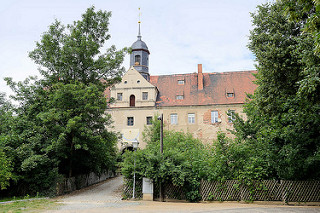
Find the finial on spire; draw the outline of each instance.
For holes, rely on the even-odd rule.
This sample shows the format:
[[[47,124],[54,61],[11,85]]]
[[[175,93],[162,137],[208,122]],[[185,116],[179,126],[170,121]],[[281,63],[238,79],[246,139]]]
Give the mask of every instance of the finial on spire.
[[[141,36],[140,29],[141,19],[140,21],[141,16],[140,7],[138,8],[139,10],[139,21],[138,22],[139,26],[138,37],[137,35],[139,41],[140,39],[141,41]]]

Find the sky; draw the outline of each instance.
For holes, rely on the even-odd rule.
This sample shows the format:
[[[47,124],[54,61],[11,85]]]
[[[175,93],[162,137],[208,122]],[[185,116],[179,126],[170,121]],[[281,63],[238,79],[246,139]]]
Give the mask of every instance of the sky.
[[[5,77],[12,77],[14,81],[23,81],[26,77],[36,75],[41,77],[38,71],[38,66],[28,57],[28,53],[34,49],[36,41],[40,41],[41,36],[56,19],[60,21],[65,25],[70,24],[75,20],[79,20],[88,7],[95,6],[96,10],[112,11],[109,29],[112,38],[106,42],[106,47],[114,45],[119,49],[130,46],[137,40],[139,13],[138,8],[141,8],[141,31],[142,39],[147,45],[150,51],[149,62],[149,75],[161,75],[190,73],[197,72],[197,64],[202,64],[204,72],[221,72],[251,70],[255,69],[255,63],[253,54],[247,48],[249,32],[252,28],[250,12],[255,12],[257,5],[268,2],[266,0],[157,0],[46,0],[12,0],[8,1],[1,1],[0,12],[0,92],[12,94],[11,90],[3,79]],[[124,68],[129,69],[129,56],[127,56],[123,64]]]

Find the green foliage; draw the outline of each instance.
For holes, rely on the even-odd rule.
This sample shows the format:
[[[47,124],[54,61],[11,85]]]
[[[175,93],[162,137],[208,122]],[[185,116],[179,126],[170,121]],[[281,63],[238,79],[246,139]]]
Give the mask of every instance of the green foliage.
[[[37,48],[30,52],[29,56],[37,64],[41,66],[40,73],[47,79],[54,83],[59,82],[69,83],[71,81],[77,80],[87,85],[90,83],[98,83],[102,78],[110,84],[121,79],[120,77],[124,69],[120,67],[127,49],[117,51],[115,46],[111,46],[105,53],[101,53],[101,48],[103,48],[105,43],[110,37],[108,33],[109,20],[111,16],[111,12],[101,11],[96,12],[94,7],[90,7],[82,16],[82,20],[76,21],[72,24],[65,26],[56,20],[53,24],[49,26],[49,30],[42,35],[41,41],[36,43]]]
[[[166,131],[164,134],[164,149],[162,157],[160,153],[159,137],[155,136],[159,133],[159,120],[154,119],[152,127],[148,128],[145,133],[145,137],[156,139],[155,141],[149,140],[146,148],[135,152],[126,152],[124,155],[124,160],[122,164],[122,172],[125,177],[131,179],[133,176],[133,171],[134,157],[136,162],[136,174],[140,177],[147,177],[152,179],[157,182],[161,181],[162,183],[171,182],[177,186],[185,186],[187,199],[191,201],[198,201],[200,198],[199,193],[200,173],[196,170],[199,170],[204,159],[201,150],[203,148],[203,144],[198,140],[193,138],[190,134],[186,134],[181,132],[174,132]],[[146,133],[150,134],[147,137]]]
[[[320,38],[319,34],[320,28],[320,2],[315,0],[282,0],[282,2],[284,6],[284,10],[286,15],[289,15],[290,20],[294,21],[295,22],[302,22],[303,24],[303,31],[306,33],[310,34],[315,44],[313,48],[314,52],[319,56],[320,50]]]
[[[320,90],[318,78],[319,57],[314,54],[315,42],[310,34],[301,33],[306,26],[304,22],[290,20],[283,12],[283,5],[281,1],[271,4],[266,4],[258,7],[257,13],[252,14],[254,27],[251,33],[249,47],[256,57],[258,71],[256,75],[258,87],[250,98],[244,109],[249,120],[244,121],[239,118],[235,123],[235,133],[239,141],[243,143],[251,143],[262,148],[263,152],[268,154],[261,160],[257,159],[256,163],[268,169],[267,177],[271,178],[300,180],[305,179],[319,179],[320,173],[314,169],[320,166],[319,154],[320,150],[320,120],[319,116],[320,110]],[[251,176],[251,173],[244,173],[245,177]],[[302,5],[296,4],[296,10]]]
[[[6,138],[3,134],[7,132],[10,123],[12,119],[12,116],[10,110],[12,106],[11,105],[5,98],[5,94],[4,93],[0,93],[0,190],[6,189],[9,185],[10,184],[10,180],[15,179],[13,172],[12,174],[13,169],[13,165],[11,159],[6,155],[4,150],[5,146],[4,147],[4,142]]]
[[[18,96],[22,98],[32,94],[32,97],[24,98],[25,102],[21,102],[21,107],[17,109],[17,116],[6,145],[10,151],[15,160],[16,172],[23,178],[22,182],[26,182],[26,185],[31,186],[34,180],[38,179],[37,185],[42,181],[41,187],[50,187],[55,180],[59,177],[58,173],[70,176],[74,174],[79,174],[93,171],[99,173],[107,169],[111,169],[115,166],[116,154],[115,144],[117,139],[115,134],[106,130],[105,126],[111,123],[110,116],[104,114],[107,105],[107,101],[103,94],[104,87],[101,85],[90,84],[89,86],[77,81],[71,84],[56,83],[49,88],[44,90],[39,82],[28,85],[20,82],[18,84],[11,82],[11,86],[17,91],[22,91]],[[38,187],[34,187],[35,191],[44,191]]]
[[[224,133],[218,133],[218,140],[212,145],[214,146],[209,146],[210,150],[209,153],[211,154],[206,158],[207,162],[206,169],[208,180],[213,181],[218,181],[223,182],[227,180],[239,180],[242,184],[246,184],[252,180],[260,180],[270,178],[270,173],[268,164],[269,156],[270,152],[268,151],[269,147],[262,143],[259,144],[252,140],[244,141],[233,140],[226,137]]]
[[[0,190],[6,189],[9,185],[9,182],[13,175],[12,174],[12,169],[13,171],[12,165],[9,159],[8,159],[3,151],[3,150],[0,149]]]
[[[30,57],[39,65],[43,79],[39,80],[35,77],[30,77],[21,82],[15,82],[10,78],[6,78],[7,83],[16,94],[12,97],[15,101],[19,102],[19,106],[14,108],[14,112],[8,111],[5,116],[0,115],[0,148],[6,155],[1,155],[1,163],[5,162],[9,169],[6,174],[10,176],[10,171],[17,182],[12,182],[9,191],[13,194],[35,194],[39,192],[43,194],[53,193],[55,189],[55,184],[61,177],[93,172],[99,173],[111,169],[115,169],[116,155],[116,150],[115,146],[117,138],[116,134],[105,129],[111,124],[111,117],[105,113],[108,102],[104,95],[104,91],[107,86],[119,80],[123,70],[121,66],[127,49],[116,51],[114,45],[104,53],[99,52],[109,38],[108,30],[109,20],[111,13],[103,11],[95,11],[92,6],[82,15],[82,19],[66,27],[57,21],[49,27],[49,30],[42,35],[41,41],[36,43],[36,48],[30,53]],[[10,104],[6,104],[7,108],[12,108]],[[4,103],[0,97],[0,104]]]
[[[145,128],[142,134],[143,134],[143,141],[147,143],[151,143],[153,142],[160,141],[160,123],[158,119],[157,120],[158,116],[159,115],[154,116],[152,121],[152,125],[145,126]]]
[[[124,155],[124,160],[122,164],[122,172],[125,177],[129,179],[133,179],[134,161],[136,161],[136,165],[135,169],[137,178],[147,177],[155,181],[165,183],[170,182],[177,186],[182,186],[185,191],[187,200],[192,201],[198,201],[200,199],[199,189],[201,179],[212,181],[219,181],[223,187],[223,181],[237,179],[242,184],[250,186],[258,180],[266,179],[271,177],[269,162],[271,157],[268,144],[258,144],[253,140],[245,141],[233,140],[227,137],[222,133],[218,133],[218,139],[211,145],[203,145],[200,140],[195,139],[189,134],[181,132],[166,131],[164,134],[164,151],[161,157],[160,150],[159,138],[155,137],[159,134],[159,121],[154,120],[153,126],[146,129],[145,134],[145,138],[158,138],[154,141],[148,141],[147,147],[143,150],[139,150],[135,152],[126,152]],[[219,195],[213,195],[215,199],[219,199]],[[254,193],[254,187],[251,192]],[[238,120],[238,115],[236,121]]]

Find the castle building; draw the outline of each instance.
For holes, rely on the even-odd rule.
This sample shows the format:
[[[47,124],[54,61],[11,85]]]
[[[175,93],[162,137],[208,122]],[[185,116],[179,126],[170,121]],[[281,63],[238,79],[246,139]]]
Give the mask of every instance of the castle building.
[[[246,98],[246,93],[252,94],[257,86],[253,82],[254,78],[253,74],[257,71],[222,72],[220,73],[207,73],[203,72],[201,64],[198,64],[197,72],[185,74],[166,75],[154,76],[149,74],[149,58],[150,52],[145,42],[141,40],[140,25],[139,26],[138,40],[132,44],[132,51],[130,57],[130,68],[124,75],[121,82],[106,90],[107,96],[115,99],[108,110],[114,120],[113,129],[121,133],[122,138],[118,145],[121,150],[132,147],[132,141],[137,140],[140,142],[139,148],[144,148],[146,145],[143,140],[142,135],[145,126],[151,125],[153,116],[163,114],[165,129],[170,130],[189,132],[201,140],[205,143],[210,143],[216,138],[219,131],[224,132],[231,137],[231,133],[227,130],[233,128],[234,112],[245,118],[245,114],[242,109]]]

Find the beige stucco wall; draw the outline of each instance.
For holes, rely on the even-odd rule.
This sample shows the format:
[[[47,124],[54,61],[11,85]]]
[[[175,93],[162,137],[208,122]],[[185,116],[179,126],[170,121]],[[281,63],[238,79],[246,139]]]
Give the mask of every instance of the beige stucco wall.
[[[157,95],[157,90],[155,86],[150,83],[137,71],[132,67],[128,70],[128,71],[123,77],[121,82],[113,86],[110,90],[110,96],[116,100],[116,101],[109,106],[114,107],[129,107],[130,105],[130,96],[133,95],[135,96],[135,106],[138,107],[155,106],[155,103]],[[148,100],[142,100],[142,93],[147,91],[148,95]],[[117,93],[122,93],[122,99],[121,101],[117,100]]]
[[[234,136],[226,129],[233,129],[233,124],[228,121],[227,110],[235,110],[241,117],[245,118],[245,114],[243,113],[241,104],[235,104],[233,105],[220,105],[198,106],[169,107],[163,108],[165,127],[165,129],[170,130],[187,132],[191,133],[195,137],[201,139],[205,143],[210,143],[217,138],[217,133],[220,131],[226,133],[229,138]],[[219,121],[222,122],[215,123],[211,123],[211,111],[218,111]],[[174,125],[170,124],[170,114],[175,113],[178,115],[178,124]],[[188,113],[195,113],[195,123],[188,123]]]
[[[136,137],[140,143],[139,148],[145,148],[146,144],[143,140],[142,133],[146,125],[146,116],[152,116],[159,115],[163,112],[165,129],[170,130],[187,132],[191,133],[195,137],[203,141],[203,143],[212,143],[217,137],[217,133],[220,131],[226,133],[228,137],[234,137],[227,129],[233,129],[233,124],[228,121],[227,110],[233,110],[245,119],[245,115],[242,111],[242,104],[236,104],[234,105],[221,105],[199,106],[190,106],[168,107],[157,109],[154,107],[117,108],[111,109],[106,113],[110,113],[114,122],[114,130],[121,133],[123,135],[123,139],[119,141],[118,148],[120,149],[128,143],[130,145],[132,140]],[[211,111],[217,110],[219,114],[219,123],[211,123]],[[170,114],[175,113],[178,115],[178,124],[174,125],[170,124]],[[188,113],[195,113],[195,124],[189,124],[188,122]],[[128,126],[127,124],[127,117],[134,117],[134,126]]]
[[[110,113],[113,121],[114,121],[113,126],[115,127],[111,130],[113,130],[122,134],[122,139],[119,140],[118,147],[120,149],[128,144],[132,144],[130,142],[136,138],[140,142],[139,147],[141,148],[145,148],[146,144],[144,143],[142,139],[143,139],[142,133],[144,129],[147,124],[146,117],[152,116],[150,117],[152,117],[156,115],[157,111],[154,107],[145,107],[143,108],[134,107],[130,108],[117,108],[108,110],[107,113]],[[129,117],[133,117],[134,119],[134,125],[132,126],[128,126],[127,123],[127,118]]]

